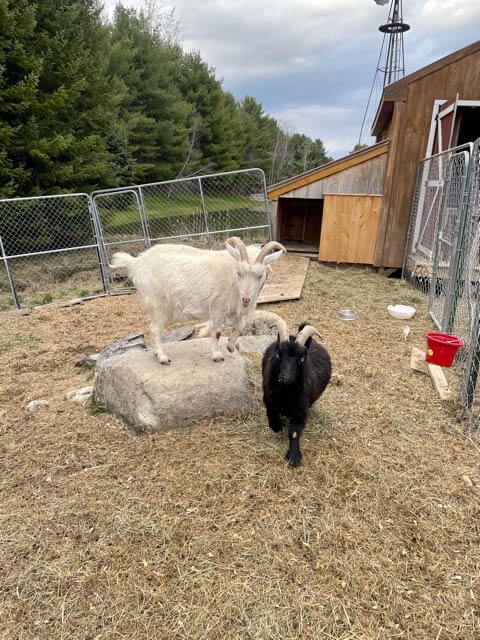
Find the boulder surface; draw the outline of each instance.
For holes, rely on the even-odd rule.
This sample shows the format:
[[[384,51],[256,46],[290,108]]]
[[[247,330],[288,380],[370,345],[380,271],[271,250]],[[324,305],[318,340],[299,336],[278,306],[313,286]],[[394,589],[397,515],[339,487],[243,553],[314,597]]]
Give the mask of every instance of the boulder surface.
[[[124,352],[120,351],[105,358],[98,358],[94,394],[96,401],[107,410],[130,425],[138,432],[154,432],[191,425],[196,421],[221,415],[230,415],[248,410],[252,404],[251,390],[247,372],[247,360],[237,352],[231,354],[226,351],[226,339],[220,339],[225,362],[215,363],[211,360],[210,341],[202,338],[169,344],[167,352],[172,361],[170,365],[160,365],[152,351],[142,348],[141,344]]]

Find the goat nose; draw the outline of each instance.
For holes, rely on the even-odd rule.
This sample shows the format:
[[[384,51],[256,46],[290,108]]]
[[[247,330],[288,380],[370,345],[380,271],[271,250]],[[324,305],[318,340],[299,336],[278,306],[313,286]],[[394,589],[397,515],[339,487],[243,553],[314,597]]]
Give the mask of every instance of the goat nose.
[[[246,305],[248,305],[250,303],[251,299],[250,297],[242,297],[242,302]]]

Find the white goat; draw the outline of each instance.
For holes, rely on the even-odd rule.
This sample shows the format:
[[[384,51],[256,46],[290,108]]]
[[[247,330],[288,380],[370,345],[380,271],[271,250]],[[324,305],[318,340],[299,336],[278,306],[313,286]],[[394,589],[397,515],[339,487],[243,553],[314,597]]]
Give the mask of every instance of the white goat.
[[[144,307],[149,318],[154,352],[161,364],[169,364],[170,360],[163,350],[160,332],[168,325],[176,322],[208,320],[211,337],[212,358],[216,363],[225,360],[218,345],[222,326],[225,320],[233,322],[233,331],[226,348],[232,353],[247,315],[255,309],[258,295],[266,279],[269,264],[279,259],[286,250],[279,242],[271,241],[262,248],[246,247],[240,238],[232,237],[225,242],[226,251],[203,250],[183,245],[164,244],[153,246],[135,258],[124,252],[115,253],[112,258],[111,269],[125,269],[139,292]]]

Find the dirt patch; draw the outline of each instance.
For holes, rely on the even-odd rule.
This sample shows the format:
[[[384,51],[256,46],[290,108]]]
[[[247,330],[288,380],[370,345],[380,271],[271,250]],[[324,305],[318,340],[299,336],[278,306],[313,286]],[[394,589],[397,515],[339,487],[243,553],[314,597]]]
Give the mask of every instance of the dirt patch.
[[[311,262],[301,300],[264,306],[286,318],[292,328],[306,320],[318,327],[332,356],[335,378],[312,413],[303,442],[303,465],[292,471],[282,459],[287,447],[287,435],[276,436],[266,425],[260,390],[259,356],[251,362],[257,397],[254,413],[241,419],[219,419],[160,436],[135,436],[108,414],[90,415],[84,408],[65,402],[64,392],[87,385],[90,373],[74,366],[80,359],[129,334],[148,329],[136,295],[101,299],[66,309],[42,308],[25,318],[8,312],[0,314],[1,528],[0,636],[5,638],[136,639],[346,639],[473,640],[479,637],[480,513],[480,445],[473,434],[461,433],[453,405],[440,402],[428,378],[408,369],[411,344],[424,349],[424,333],[431,327],[421,295],[402,281],[385,279],[369,269],[336,269]],[[388,317],[385,306],[394,303],[413,304],[418,309],[407,344],[403,340],[403,324]],[[22,408],[29,400],[47,398],[49,406],[27,416]],[[339,308],[353,308],[359,316],[352,324],[335,319]]]

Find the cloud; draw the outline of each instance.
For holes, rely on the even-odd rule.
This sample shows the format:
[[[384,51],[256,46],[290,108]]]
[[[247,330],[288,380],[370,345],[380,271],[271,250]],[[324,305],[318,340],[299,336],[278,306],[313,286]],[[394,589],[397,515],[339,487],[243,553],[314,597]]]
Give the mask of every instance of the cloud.
[[[223,86],[239,99],[247,95],[254,95],[274,117],[294,122],[298,132],[322,139],[330,152],[336,156],[350,150],[357,141],[379,54],[382,37],[377,27],[387,20],[389,6],[380,6],[371,0],[229,0],[178,0],[172,3],[181,22],[184,48],[199,50],[206,61],[215,68],[217,77],[223,80]],[[412,26],[404,37],[407,74],[478,39],[478,25],[480,21],[480,3],[469,0],[412,0],[404,5],[404,20]],[[370,142],[368,134],[380,93],[378,85],[373,95],[366,130],[366,142]],[[123,0],[123,5],[139,7],[141,0]],[[112,10],[116,0],[106,0],[107,10]]]

